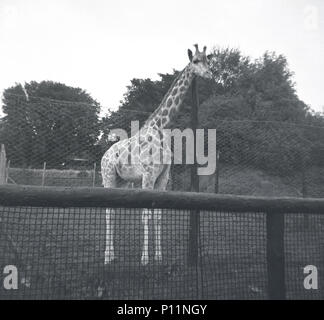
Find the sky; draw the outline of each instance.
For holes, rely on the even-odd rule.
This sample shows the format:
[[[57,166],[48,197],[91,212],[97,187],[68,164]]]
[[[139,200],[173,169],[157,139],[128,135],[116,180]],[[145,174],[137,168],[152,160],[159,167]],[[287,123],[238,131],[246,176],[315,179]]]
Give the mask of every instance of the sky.
[[[98,0],[0,0],[0,92],[18,82],[23,82],[49,80],[62,82],[68,85],[84,89],[103,105],[103,114],[107,108],[116,109],[132,78],[147,78],[158,79],[158,73],[172,72],[173,69],[183,69],[188,62],[187,49],[197,43],[210,49],[215,46],[237,48],[254,59],[259,58],[266,50],[285,55],[288,60],[290,70],[294,72],[294,79],[298,96],[315,111],[324,111],[324,93],[322,82],[324,71],[324,1],[320,0],[196,0],[120,0],[116,1]]]

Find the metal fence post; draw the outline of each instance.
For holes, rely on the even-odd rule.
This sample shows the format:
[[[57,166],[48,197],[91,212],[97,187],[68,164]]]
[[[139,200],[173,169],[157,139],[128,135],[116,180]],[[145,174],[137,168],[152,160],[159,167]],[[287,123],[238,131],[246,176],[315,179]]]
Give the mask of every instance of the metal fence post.
[[[10,168],[10,160],[8,160],[6,171],[6,176],[5,183],[8,183]]]
[[[281,300],[286,299],[285,278],[285,270],[284,247],[284,213],[267,212],[266,217],[267,246],[267,260],[268,282],[268,293],[269,299],[274,300]]]
[[[0,185],[5,184],[6,182],[6,155],[5,148],[4,144],[1,144],[0,159]]]
[[[308,191],[307,188],[307,177],[306,168],[306,163],[303,157],[302,160],[302,170],[301,168],[302,174],[302,194],[303,198],[307,198]],[[304,228],[307,229],[309,228],[309,216],[306,214],[304,214]]]
[[[219,164],[220,160],[219,162],[220,155],[219,150],[217,150],[216,157],[216,163],[215,180],[215,193],[219,193]]]
[[[92,183],[93,187],[95,187],[96,173],[96,162],[94,163],[93,172],[93,179]]]
[[[45,180],[46,168],[46,163],[45,161],[43,165],[42,178],[42,186],[46,185],[45,184]]]
[[[198,251],[199,229],[199,210],[191,210],[190,213],[189,239],[188,262],[190,266],[195,266],[198,262]],[[195,137],[195,133],[198,123],[198,105],[199,105],[197,80],[195,77],[192,82],[192,102],[191,123],[191,127],[194,132]],[[199,192],[199,178],[197,174],[196,149],[196,136],[194,139],[194,163],[191,167],[191,191]]]

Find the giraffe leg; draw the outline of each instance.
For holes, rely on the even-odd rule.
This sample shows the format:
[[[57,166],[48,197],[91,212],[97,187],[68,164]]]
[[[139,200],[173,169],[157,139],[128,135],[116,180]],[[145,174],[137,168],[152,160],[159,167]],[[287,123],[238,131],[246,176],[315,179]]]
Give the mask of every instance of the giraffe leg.
[[[106,241],[105,260],[105,264],[108,264],[115,259],[114,248],[114,226],[111,218],[114,218],[115,210],[111,208],[107,208],[106,211]],[[122,180],[118,177],[112,178],[111,176],[110,187],[127,188],[129,187],[130,183]]]
[[[115,211],[111,208],[107,208],[106,211],[106,246],[104,256],[104,265],[108,264],[115,259],[114,250],[114,227],[112,219],[114,215]],[[115,170],[111,165],[108,169],[104,168],[102,169],[103,175],[103,179],[104,187],[107,188],[111,188],[116,186],[116,174]]]
[[[162,262],[162,258],[161,239],[161,225],[162,211],[161,209],[158,209],[154,210],[153,218],[154,232],[155,237],[154,241],[155,245],[155,251],[154,260],[157,262]]]
[[[105,264],[108,264],[115,259],[114,250],[113,240],[114,234],[114,226],[112,223],[111,217],[114,213],[114,210],[110,208],[106,209],[106,240],[105,259]]]
[[[148,222],[150,217],[149,216],[151,215],[150,210],[146,209],[143,209],[142,214],[142,221],[144,229],[143,250],[142,248],[141,264],[143,265],[147,265],[149,261],[148,248],[148,236],[149,238]]]
[[[155,240],[154,238],[155,244],[155,253],[154,260],[157,262],[162,262],[162,257],[161,238],[162,210],[160,209],[155,209],[153,215],[153,220],[154,230]],[[166,166],[161,174],[158,178],[156,182],[155,187],[157,190],[161,190],[163,191],[166,189],[169,178],[170,165],[166,165]]]
[[[144,228],[144,234],[143,247],[141,260],[141,264],[143,265],[147,265],[149,261],[148,246],[148,242],[149,232],[148,223],[149,219],[151,219],[152,215],[152,211],[146,208],[142,210],[142,221]],[[152,179],[152,175],[150,174],[151,175],[146,175],[143,177],[142,186],[143,189],[153,189],[154,185],[154,179]]]

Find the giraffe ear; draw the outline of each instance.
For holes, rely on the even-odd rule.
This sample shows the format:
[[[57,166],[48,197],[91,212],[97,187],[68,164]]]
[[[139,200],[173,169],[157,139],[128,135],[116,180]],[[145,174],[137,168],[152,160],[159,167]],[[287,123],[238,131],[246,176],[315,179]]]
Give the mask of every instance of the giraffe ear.
[[[191,62],[193,58],[193,54],[191,50],[189,48],[188,50],[188,55],[190,62]]]

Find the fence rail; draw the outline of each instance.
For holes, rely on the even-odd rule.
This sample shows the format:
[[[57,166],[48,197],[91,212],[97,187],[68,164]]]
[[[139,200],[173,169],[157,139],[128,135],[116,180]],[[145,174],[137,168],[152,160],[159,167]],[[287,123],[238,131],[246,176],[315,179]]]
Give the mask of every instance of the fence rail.
[[[163,191],[136,189],[131,189],[75,187],[46,187],[14,185],[2,185],[0,188],[0,204],[6,206],[29,206],[52,207],[93,207],[110,208],[108,207],[139,208],[184,209],[216,210],[226,212],[264,212],[299,213],[324,214],[324,198],[305,198],[283,197],[265,197],[243,196],[228,195],[208,193],[169,191]]]
[[[32,285],[22,292],[20,298],[119,298],[161,298],[165,299],[198,298],[257,298],[283,299],[288,298],[324,298],[324,294],[319,290],[314,293],[303,288],[303,266],[316,263],[320,275],[324,270],[324,199],[255,197],[179,192],[164,192],[135,189],[40,187],[4,185],[0,187],[0,214],[1,234],[0,251],[12,246],[17,257],[0,259],[0,266],[13,260],[20,261],[25,273],[33,271]],[[164,261],[161,266],[140,267],[138,256],[141,241],[142,225],[136,208],[163,209],[162,242]],[[115,225],[117,229],[116,247],[119,254],[119,261],[110,266],[104,266],[102,255],[105,237],[105,208],[116,208]],[[190,235],[190,217],[194,208],[197,212],[199,256],[194,266],[188,258],[192,239]],[[302,217],[306,213],[310,218],[308,229],[304,229]],[[39,277],[47,280],[45,289],[38,284]],[[0,298],[13,298],[0,288]],[[63,270],[68,270],[72,273],[62,275]],[[85,278],[88,283],[79,287]],[[7,253],[1,253],[0,257],[8,257]],[[3,242],[10,242],[8,247]]]

